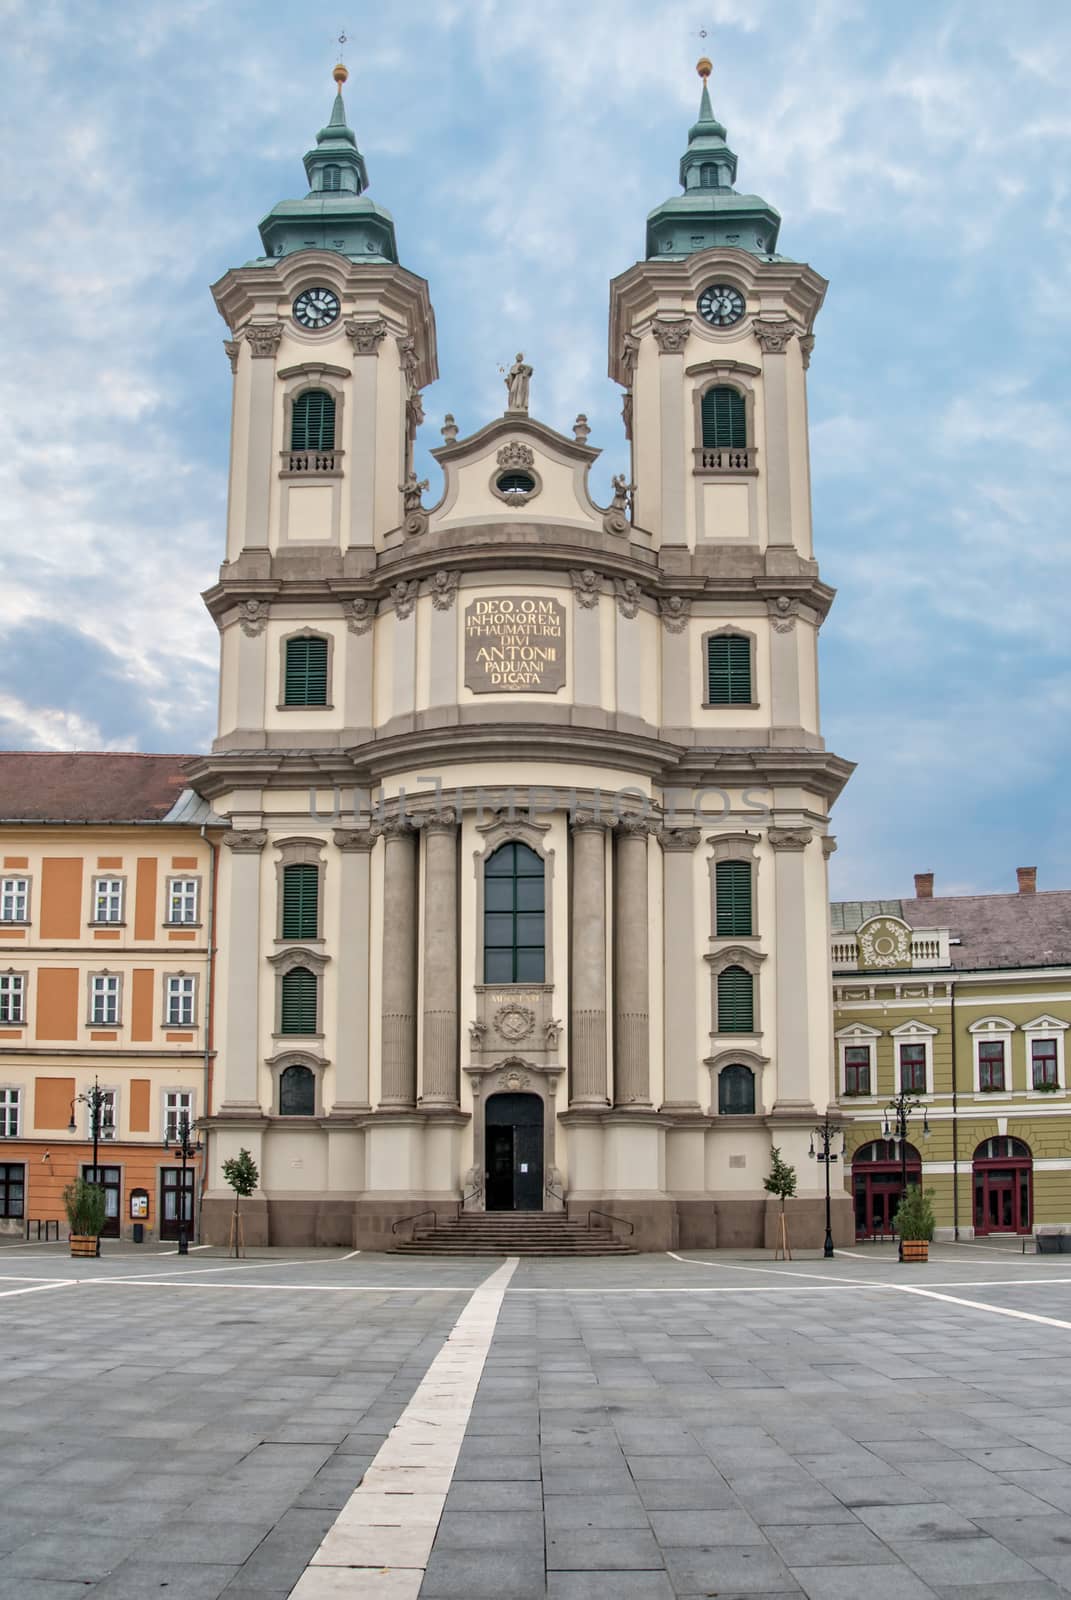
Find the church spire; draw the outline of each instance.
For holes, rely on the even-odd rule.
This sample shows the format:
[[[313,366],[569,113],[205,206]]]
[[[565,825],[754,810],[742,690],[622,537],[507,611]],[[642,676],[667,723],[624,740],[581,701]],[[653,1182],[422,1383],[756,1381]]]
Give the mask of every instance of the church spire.
[[[698,118],[690,129],[688,146],[681,158],[679,179],[684,195],[672,197],[650,213],[647,226],[647,257],[679,258],[716,245],[735,247],[767,259],[774,256],[780,224],[779,213],[758,196],[737,194],[733,187],[737,172],[737,157],[727,144],[726,130],[714,114],[707,85],[713,66],[705,56],[696,65],[703,84]]]
[[[304,199],[279,202],[259,225],[266,258],[275,258],[308,248],[338,251],[356,262],[398,262],[392,215],[366,197],[369,181],[365,160],[357,145],[356,135],[348,124],[342,90],[350,74],[341,61],[332,70],[337,90],[328,123],[317,132],[315,145],[303,158],[309,189]]]

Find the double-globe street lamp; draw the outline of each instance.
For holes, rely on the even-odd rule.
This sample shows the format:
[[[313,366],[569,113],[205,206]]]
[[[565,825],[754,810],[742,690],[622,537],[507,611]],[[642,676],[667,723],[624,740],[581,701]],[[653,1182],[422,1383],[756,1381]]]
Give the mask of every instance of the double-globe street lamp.
[[[187,1254],[189,1250],[186,1173],[188,1161],[204,1148],[200,1141],[191,1137],[191,1126],[189,1114],[184,1111],[178,1117],[174,1133],[165,1133],[164,1148],[174,1147],[175,1159],[181,1161],[181,1174],[178,1201],[178,1254]]]
[[[93,1163],[89,1182],[99,1186],[100,1180],[98,1158],[99,1144],[102,1132],[112,1132],[114,1125],[110,1092],[101,1088],[96,1075],[93,1086],[86,1091],[77,1095],[70,1103],[70,1119],[67,1132],[74,1135],[77,1131],[75,1107],[78,1102],[88,1105],[90,1117],[90,1130],[93,1146]],[[96,1255],[100,1255],[100,1242],[98,1237]]]
[[[921,1108],[923,1111],[923,1137],[929,1140],[931,1133],[927,1112],[918,1096],[907,1090],[902,1090],[886,1105],[883,1123],[883,1137],[887,1142],[891,1139],[899,1142],[901,1173],[901,1203],[906,1199],[908,1188],[907,1161],[909,1118]],[[903,1261],[903,1241],[898,1232],[898,1257]]]
[[[824,1258],[832,1258],[834,1254],[831,1220],[831,1189],[830,1168],[838,1159],[838,1153],[832,1148],[837,1139],[844,1140],[844,1131],[839,1123],[832,1122],[827,1114],[823,1122],[813,1129],[808,1155],[825,1165],[825,1227]],[[815,1143],[816,1138],[820,1145],[816,1151]],[[844,1147],[842,1142],[840,1155]]]

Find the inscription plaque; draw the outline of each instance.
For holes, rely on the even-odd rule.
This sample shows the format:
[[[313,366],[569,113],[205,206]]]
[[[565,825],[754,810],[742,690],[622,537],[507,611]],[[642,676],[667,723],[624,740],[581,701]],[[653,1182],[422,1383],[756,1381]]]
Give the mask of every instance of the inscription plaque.
[[[565,683],[565,647],[564,610],[557,600],[524,596],[502,596],[474,600],[465,608],[465,684],[473,693],[508,692],[556,693]]]

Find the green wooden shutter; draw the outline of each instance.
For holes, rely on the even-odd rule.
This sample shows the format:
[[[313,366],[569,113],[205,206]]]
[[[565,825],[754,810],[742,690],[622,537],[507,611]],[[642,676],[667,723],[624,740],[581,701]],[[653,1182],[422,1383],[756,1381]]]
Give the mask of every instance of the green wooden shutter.
[[[724,969],[718,976],[718,1029],[719,1033],[736,1032],[751,1033],[754,1029],[753,977],[742,967],[734,966]]]
[[[286,1034],[315,1034],[317,1017],[317,977],[307,969],[298,967],[285,974],[282,979],[281,1014],[281,1033]]]
[[[718,937],[732,937],[749,936],[753,933],[752,918],[752,865],[745,861],[723,861],[716,864],[716,929]]]
[[[711,705],[749,705],[753,702],[751,675],[751,642],[749,638],[737,635],[721,635],[708,640],[708,700]]]
[[[283,887],[282,938],[295,940],[314,939],[318,937],[318,905],[319,871],[313,864],[293,864],[284,868]]]
[[[284,681],[284,704],[289,705],[322,706],[327,704],[327,640],[320,638],[299,637],[287,640]]]
[[[744,448],[747,443],[746,414],[744,398],[738,391],[725,387],[713,387],[704,393],[701,404],[702,442],[704,447]]]
[[[321,390],[310,390],[301,394],[294,403],[292,418],[290,449],[295,450],[333,450],[335,442],[335,402],[331,395]]]

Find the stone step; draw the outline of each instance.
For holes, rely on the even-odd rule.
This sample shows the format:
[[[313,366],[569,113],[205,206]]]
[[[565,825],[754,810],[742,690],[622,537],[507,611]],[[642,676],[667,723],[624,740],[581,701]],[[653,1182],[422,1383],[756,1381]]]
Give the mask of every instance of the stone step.
[[[637,1252],[628,1240],[572,1220],[565,1213],[517,1213],[467,1214],[456,1219],[444,1220],[392,1245],[389,1253],[452,1256],[538,1255],[545,1256],[631,1255]]]

